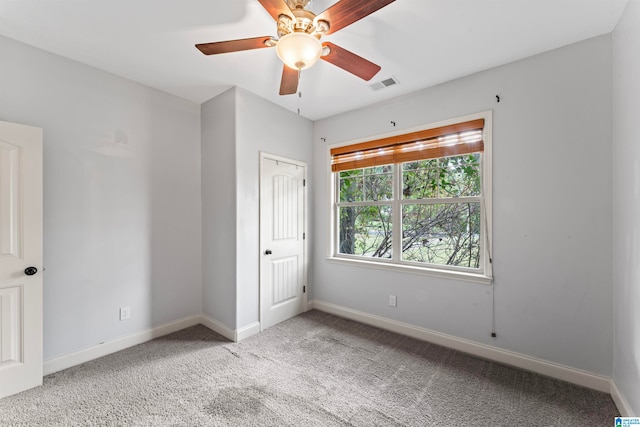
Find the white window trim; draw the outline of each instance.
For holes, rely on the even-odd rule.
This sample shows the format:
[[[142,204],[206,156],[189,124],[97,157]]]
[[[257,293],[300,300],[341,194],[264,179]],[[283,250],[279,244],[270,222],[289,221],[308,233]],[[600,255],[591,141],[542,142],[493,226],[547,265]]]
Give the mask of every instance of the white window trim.
[[[326,147],[328,203],[328,207],[331,213],[328,217],[327,253],[326,258],[330,262],[367,268],[371,268],[415,274],[491,285],[493,278],[492,263],[490,259],[493,246],[492,231],[492,110],[481,112],[425,125],[361,139],[332,144]],[[431,265],[425,266],[385,259],[375,259],[336,253],[336,246],[337,237],[336,228],[336,218],[337,212],[335,196],[335,181],[331,167],[331,149],[342,146],[414,132],[484,118],[484,150],[481,164],[483,192],[481,207],[487,220],[481,224],[483,239],[481,246],[480,262],[482,266],[482,273],[463,271],[448,267],[435,268]],[[397,221],[400,214],[398,207],[403,202],[394,196],[394,200],[389,203],[382,201],[376,203],[393,204],[393,221]],[[399,248],[400,233],[394,233],[393,250],[395,256]],[[394,167],[394,174],[398,173],[399,167]]]

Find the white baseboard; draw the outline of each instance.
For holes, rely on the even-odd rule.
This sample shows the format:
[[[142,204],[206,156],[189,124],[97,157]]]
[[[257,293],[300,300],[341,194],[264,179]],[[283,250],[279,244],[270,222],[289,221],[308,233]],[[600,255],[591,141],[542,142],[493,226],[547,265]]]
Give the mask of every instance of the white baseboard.
[[[310,303],[311,308],[345,318],[440,345],[483,358],[548,376],[600,391],[610,393],[612,382],[610,378],[517,353],[459,338],[413,325],[351,309],[322,301],[315,300]]]
[[[43,374],[48,375],[107,355],[151,340],[201,323],[201,316],[192,316],[161,325],[155,328],[117,339],[112,341],[106,342],[44,362],[43,367]]]
[[[236,341],[236,332],[225,325],[221,322],[209,316],[203,314],[200,317],[200,323],[231,341]]]
[[[611,394],[621,416],[633,416],[629,403],[610,378],[513,352],[444,334],[409,324],[378,316],[317,300],[312,300],[307,303],[307,310],[315,309],[345,318],[444,346],[480,357],[520,368]],[[170,322],[148,330],[107,342],[43,362],[43,374],[48,375],[151,340],[195,325],[201,324],[218,333],[231,341],[238,342],[260,333],[260,323],[256,322],[234,331],[215,319],[205,315],[196,315]]]
[[[203,314],[189,317],[164,324],[154,328],[131,335],[106,342],[45,361],[43,365],[43,375],[48,375],[98,358],[164,336],[198,324],[203,325],[231,341],[237,342],[259,333],[260,329],[260,322],[256,322],[234,331],[212,317]]]
[[[260,323],[256,322],[234,331],[215,319],[205,315],[195,315],[158,326],[158,327],[103,343],[43,362],[43,375],[47,375],[102,357],[177,331],[200,324],[218,333],[231,341],[238,342],[260,332]]]
[[[640,415],[640,414],[633,414],[630,406],[627,400],[617,387],[616,383],[612,380],[611,382],[610,393],[613,400],[617,407],[620,412],[619,416],[628,417],[634,417]]]
[[[207,315],[201,315],[203,325],[216,332],[233,342],[238,342],[250,337],[260,332],[260,324],[258,321],[236,330],[234,330],[228,327],[221,322]]]
[[[235,331],[235,341],[238,342],[257,334],[260,333],[260,322],[255,322],[246,326]]]

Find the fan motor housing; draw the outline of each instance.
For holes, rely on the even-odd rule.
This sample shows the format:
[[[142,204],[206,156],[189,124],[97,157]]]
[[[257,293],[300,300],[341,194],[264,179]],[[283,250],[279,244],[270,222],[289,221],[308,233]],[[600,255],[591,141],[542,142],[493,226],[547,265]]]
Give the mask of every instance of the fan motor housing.
[[[282,37],[293,32],[302,32],[313,35],[319,39],[322,35],[328,31],[330,27],[328,22],[324,20],[318,20],[316,23],[316,16],[314,13],[299,6],[291,9],[295,19],[293,21],[289,15],[280,15],[278,21],[278,36]],[[308,4],[310,1],[301,1],[291,0],[291,3]]]
[[[316,15],[310,11],[303,9],[294,9],[292,11],[295,17],[295,22],[293,26],[293,31],[298,32],[305,32],[310,34],[315,31],[315,27],[313,23]]]
[[[311,0],[286,0],[286,2],[290,9],[293,10],[300,8],[304,9],[307,6],[311,3]]]

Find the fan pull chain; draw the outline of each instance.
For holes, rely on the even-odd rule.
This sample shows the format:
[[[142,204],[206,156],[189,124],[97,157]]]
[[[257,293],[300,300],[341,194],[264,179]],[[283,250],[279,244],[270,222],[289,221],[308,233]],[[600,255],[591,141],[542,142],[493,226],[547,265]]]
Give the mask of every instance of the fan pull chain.
[[[300,102],[302,95],[301,91],[298,92],[297,109],[297,114],[300,115]],[[298,69],[298,86],[300,85],[301,75],[301,69]]]

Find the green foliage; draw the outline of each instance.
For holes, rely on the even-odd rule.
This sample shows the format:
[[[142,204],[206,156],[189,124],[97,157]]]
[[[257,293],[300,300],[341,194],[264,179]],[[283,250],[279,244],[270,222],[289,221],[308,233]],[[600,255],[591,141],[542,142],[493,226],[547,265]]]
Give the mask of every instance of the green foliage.
[[[392,235],[391,222],[392,210],[390,205],[376,205],[378,206],[345,207],[341,207],[339,212],[340,220],[340,253],[350,254],[382,258],[391,258],[391,252]]]
[[[367,201],[390,200],[393,198],[393,165],[380,166],[340,172],[340,202],[354,202]]]
[[[451,197],[474,196],[480,195],[481,189],[479,154],[470,154],[470,155],[411,162],[403,164],[403,198],[408,199],[443,198]]]
[[[402,218],[402,259],[407,261],[478,268],[480,255],[480,202],[454,202],[425,204],[426,200],[449,199],[481,195],[480,153],[466,155],[410,162],[400,165],[402,177],[402,199],[416,203],[403,203]],[[339,202],[375,202],[375,205],[361,206],[341,206],[339,211],[340,233],[339,253],[376,257],[391,258],[392,238],[391,205],[385,202],[393,200],[393,164],[339,172]]]

